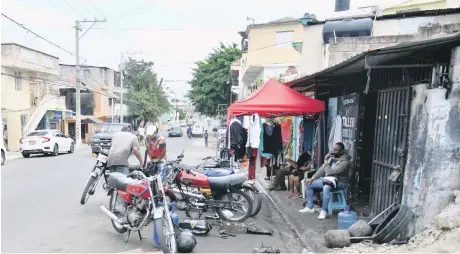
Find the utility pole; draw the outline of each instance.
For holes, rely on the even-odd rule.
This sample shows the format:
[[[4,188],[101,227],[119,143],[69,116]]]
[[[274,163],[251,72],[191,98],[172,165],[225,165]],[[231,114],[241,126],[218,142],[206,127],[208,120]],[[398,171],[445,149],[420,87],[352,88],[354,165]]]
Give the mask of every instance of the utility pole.
[[[79,32],[81,32],[80,23],[94,23],[93,24],[100,22],[106,22],[106,19],[102,20],[85,20],[79,21],[75,21],[75,44],[76,48],[75,52],[76,60],[75,74],[76,78],[76,117],[75,136],[75,140],[77,148],[81,143],[81,96],[80,92],[81,87],[80,74],[80,67],[79,58],[80,60],[79,51],[79,42],[82,37],[87,33],[92,26],[88,29],[80,36]]]
[[[120,66],[120,100],[120,123],[123,123],[123,88],[124,90],[123,85],[123,53],[121,53]]]

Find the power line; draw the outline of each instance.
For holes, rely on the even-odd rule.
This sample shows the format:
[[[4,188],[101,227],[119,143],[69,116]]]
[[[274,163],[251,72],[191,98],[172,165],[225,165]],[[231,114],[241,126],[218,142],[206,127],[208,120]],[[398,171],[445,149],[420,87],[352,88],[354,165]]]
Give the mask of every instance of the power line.
[[[90,3],[102,16],[104,19],[106,18],[104,14],[100,11],[100,9],[96,7],[93,3]]]
[[[3,13],[2,12],[2,16],[3,16],[9,20],[22,28],[30,33],[54,46],[74,56],[76,55],[72,52],[51,41],[38,34],[24,26],[25,25],[21,24]],[[81,57],[79,57],[85,61],[87,61],[87,60]]]
[[[79,4],[91,15],[95,17],[97,16],[95,15],[85,6],[78,0],[74,0]]]

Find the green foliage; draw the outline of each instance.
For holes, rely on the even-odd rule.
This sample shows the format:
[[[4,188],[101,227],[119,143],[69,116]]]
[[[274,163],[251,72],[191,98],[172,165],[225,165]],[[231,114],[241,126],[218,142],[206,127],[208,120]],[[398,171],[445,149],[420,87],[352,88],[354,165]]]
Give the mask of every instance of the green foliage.
[[[178,110],[177,110],[179,114],[179,120],[185,120],[186,118],[186,113],[184,109],[178,108]]]
[[[157,121],[162,114],[168,112],[171,107],[164,90],[160,83],[158,85],[157,76],[152,70],[153,62],[146,62],[143,60],[138,61],[130,58],[125,64],[125,71],[128,76],[126,82],[130,83],[130,87],[127,96],[128,98],[127,103],[131,108],[135,114],[149,121]]]
[[[189,82],[191,86],[188,96],[191,100],[197,111],[204,115],[210,116],[214,116],[218,115],[218,104],[225,104],[229,105],[230,101],[230,95],[231,85],[229,81],[230,79],[230,65],[235,61],[241,57],[241,50],[237,48],[237,44],[233,44],[227,46],[221,43],[219,47],[209,54],[205,60],[196,63],[197,67],[193,69],[193,79]]]

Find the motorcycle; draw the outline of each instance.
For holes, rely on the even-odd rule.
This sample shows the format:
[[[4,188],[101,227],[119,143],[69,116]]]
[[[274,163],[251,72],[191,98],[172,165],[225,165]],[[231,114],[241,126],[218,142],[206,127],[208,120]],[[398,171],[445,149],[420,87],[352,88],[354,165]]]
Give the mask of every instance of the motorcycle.
[[[94,195],[96,188],[101,180],[103,179],[104,183],[103,184],[103,189],[108,190],[107,184],[108,176],[108,172],[107,163],[109,151],[108,149],[103,149],[98,145],[98,150],[96,162],[91,171],[89,177],[87,181],[82,195],[80,201],[83,206],[87,201],[91,195]],[[129,169],[133,170],[137,169],[136,167],[132,167]]]
[[[226,160],[216,159],[210,156],[202,159],[206,164],[200,165],[194,169],[196,173],[197,172],[205,175],[208,177],[221,177],[230,175],[241,172],[236,166],[235,168],[230,165],[230,161]],[[242,186],[241,191],[246,192],[253,202],[253,209],[251,213],[250,217],[254,217],[260,212],[262,204],[262,195],[255,185],[255,181],[245,181]],[[182,203],[183,200],[178,199],[178,200],[175,204],[177,208],[181,210],[185,210],[187,206]],[[197,195],[201,194],[199,188],[189,188],[189,192],[192,192]],[[173,188],[173,192],[176,194],[180,194],[180,190],[177,188]],[[214,164],[207,163],[211,159],[214,161]]]
[[[174,196],[173,200],[177,200],[174,189],[181,195],[186,204],[186,209],[187,216],[191,209],[200,211],[200,213],[205,212],[210,208],[214,209],[221,219],[234,222],[243,222],[250,216],[253,208],[253,202],[250,196],[242,190],[246,179],[245,174],[232,174],[220,177],[209,177],[202,173],[194,172],[192,168],[185,168],[174,162],[167,162],[167,168],[172,172],[168,175],[167,184],[168,190],[172,190]],[[243,213],[240,217],[234,218],[235,213],[231,213],[236,210],[240,207]],[[199,189],[199,193],[187,190],[191,189]],[[242,203],[247,203],[247,208],[242,207]]]
[[[192,137],[192,133],[188,131],[187,134],[188,138],[191,139]]]
[[[115,172],[109,174],[108,181],[110,188],[107,195],[110,196],[110,204],[109,209],[103,205],[99,209],[111,219],[113,227],[117,232],[122,234],[128,232],[125,242],[129,240],[130,235],[132,231],[137,231],[140,239],[142,241],[141,229],[153,221],[154,225],[154,239],[160,249],[166,253],[175,253],[177,249],[175,236],[178,231],[178,217],[174,213],[170,211],[172,205],[167,203],[166,194],[167,192],[162,183],[161,176],[161,172],[154,167],[150,167],[154,169],[147,169],[145,174],[137,169],[128,175]],[[116,206],[119,201],[119,207]]]

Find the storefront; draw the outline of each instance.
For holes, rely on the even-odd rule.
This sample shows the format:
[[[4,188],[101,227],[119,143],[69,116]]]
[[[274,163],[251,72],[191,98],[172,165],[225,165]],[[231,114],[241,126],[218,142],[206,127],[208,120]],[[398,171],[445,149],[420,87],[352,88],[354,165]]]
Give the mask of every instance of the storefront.
[[[72,111],[52,110],[48,110],[44,116],[43,116],[36,129],[45,129],[60,130],[61,132],[65,132],[65,123],[66,119],[72,119],[73,115]]]

